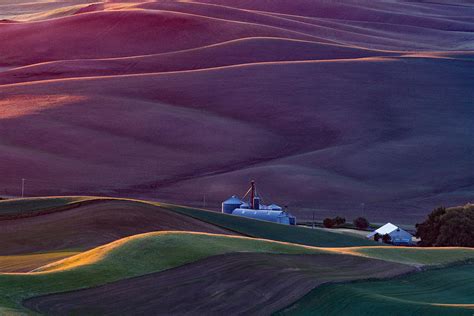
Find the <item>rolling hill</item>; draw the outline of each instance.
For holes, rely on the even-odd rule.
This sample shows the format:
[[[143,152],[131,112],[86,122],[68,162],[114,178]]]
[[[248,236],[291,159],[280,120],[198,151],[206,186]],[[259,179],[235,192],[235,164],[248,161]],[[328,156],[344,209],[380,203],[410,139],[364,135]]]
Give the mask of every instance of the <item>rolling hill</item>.
[[[153,202],[133,200],[93,197],[55,197],[20,200],[0,201],[0,213],[11,215],[5,218],[0,218],[0,265],[10,266],[16,261],[23,261],[26,255],[42,255],[53,260],[65,252],[84,251],[124,237],[154,231],[187,231],[246,236],[325,247],[336,247],[372,245],[373,242],[350,236],[341,237],[338,234],[296,227],[290,227],[203,210]]]
[[[79,253],[78,251],[57,251],[55,252],[35,253],[31,254],[9,255],[0,255],[0,273],[28,272],[40,267],[59,260],[65,258],[73,256]]]
[[[15,255],[84,250],[92,248],[128,236],[153,231],[171,230],[196,231],[214,233],[235,234],[234,232],[185,216],[175,213],[153,205],[137,201],[116,200],[108,199],[91,199],[83,198],[79,205],[72,204],[67,207],[47,208],[45,213],[38,212],[32,216],[17,216],[13,219],[0,220],[0,255]],[[45,200],[39,199],[39,205],[46,205]],[[58,199],[53,199],[48,204],[58,203]],[[28,200],[23,206],[31,205],[32,201]],[[59,200],[66,202],[71,199],[63,198]],[[11,202],[8,204],[20,204]],[[21,211],[17,209],[17,213]]]
[[[293,303],[313,289],[308,295],[320,289],[324,291],[329,283],[337,283],[358,280],[388,278],[418,271],[412,266],[348,253],[346,248],[319,248],[245,237],[185,232],[154,232],[124,238],[45,266],[28,273],[0,274],[0,293],[9,293],[0,297],[1,311],[27,312],[26,307],[42,314],[57,315],[68,313],[94,313],[104,315],[127,311],[131,313],[168,312],[181,313],[187,310],[197,314],[204,311],[225,312],[238,310],[242,312],[263,311],[270,313]],[[434,301],[448,304],[463,303],[451,295],[449,299]],[[248,297],[248,293],[254,293],[254,304],[242,304]],[[430,306],[429,310],[436,312],[446,310],[440,306]],[[450,278],[450,268],[442,268],[437,274],[447,272],[446,278]],[[452,311],[466,311],[462,306],[452,308]],[[442,290],[449,294],[453,291],[449,287]],[[189,304],[174,304],[184,299]],[[446,256],[449,252],[440,253],[440,257]],[[436,291],[431,297],[439,298]],[[212,296],[216,291],[222,294]],[[415,280],[424,280],[420,276]],[[282,299],[281,292],[286,293]]]
[[[432,269],[445,280],[451,278],[454,264],[462,271],[468,271],[474,255],[474,250],[466,248],[427,248],[380,247],[362,239],[325,231],[281,225],[198,209],[157,202],[95,197],[62,197],[56,197],[0,201],[0,212],[8,218],[0,219],[2,251],[0,260],[0,313],[35,313],[51,315],[77,314],[158,313],[227,313],[231,312],[248,313],[261,312],[265,314],[289,310],[301,313],[313,308],[315,295],[330,295],[331,299],[350,291],[363,296],[355,305],[357,309],[378,311],[390,305],[393,299],[403,299],[404,303],[396,310],[412,313],[419,311],[463,313],[468,311],[469,298],[456,296],[456,288],[423,283],[425,278],[410,275],[430,275]],[[394,290],[410,281],[416,289],[416,296],[410,300]],[[383,298],[376,295],[383,284],[374,279],[384,279],[390,291]],[[356,280],[368,285],[361,295]],[[372,309],[366,309],[365,302],[374,300],[377,304]],[[253,304],[243,304],[248,298],[249,293],[253,293]],[[319,304],[315,310],[327,311],[327,304]],[[344,285],[324,294],[332,285]],[[422,296],[422,291],[429,285],[429,295]],[[463,283],[462,288],[468,291],[470,287]]]
[[[148,73],[168,72],[211,68],[241,64],[249,64],[263,62],[306,60],[346,59],[381,56],[400,56],[408,54],[407,52],[373,50],[307,41],[273,37],[249,37],[181,51],[141,56],[121,57],[98,59],[76,60],[63,60],[40,63],[16,68],[0,73],[0,84],[6,84],[64,78],[69,78]],[[269,49],[273,54],[268,54]],[[416,51],[411,53],[417,55]],[[454,55],[459,54],[453,51]]]
[[[69,15],[77,11],[79,6],[87,6],[96,1],[90,0],[67,0],[59,2],[57,1],[31,0],[4,0],[0,5],[0,21],[5,23],[17,21],[26,21],[37,18],[39,19],[52,18],[59,16]]]
[[[325,62],[315,61],[267,63],[185,72],[59,80],[1,87],[4,109],[1,129],[4,141],[16,145],[1,153],[3,159],[27,173],[38,173],[38,179],[51,179],[46,189],[45,182],[30,180],[27,187],[33,192],[73,192],[81,190],[120,194],[143,194],[154,190],[158,195],[181,202],[200,200],[205,193],[216,202],[246,186],[247,179],[254,178],[264,187],[270,187],[270,196],[281,191],[280,201],[291,201],[293,208],[310,206],[316,200],[321,207],[340,209],[343,215],[350,216],[355,212],[348,208],[369,200],[370,218],[384,220],[388,214],[402,221],[409,210],[411,220],[420,220],[428,210],[417,206],[459,201],[469,197],[470,177],[463,171],[471,168],[470,146],[472,119],[470,107],[471,61],[433,58],[371,58]],[[16,167],[4,172],[7,186],[15,186]],[[466,128],[455,129],[439,125],[450,121]],[[443,89],[433,89],[439,76],[444,76]],[[317,100],[331,100],[331,107],[312,101],[316,95]],[[339,94],[340,86],[349,80],[359,84],[347,86]],[[41,168],[52,160],[56,161],[55,168]],[[392,207],[405,208],[406,212],[391,212]],[[83,138],[95,140],[77,147]],[[231,94],[236,86],[240,87],[242,94]],[[446,148],[442,153],[435,152],[438,147]],[[415,68],[419,74],[415,77],[410,74]],[[271,82],[275,75],[279,76],[278,82]],[[348,115],[352,116],[350,122],[343,120]],[[217,88],[208,90],[209,83]],[[132,99],[134,111],[129,111]],[[456,159],[456,164],[444,163]],[[446,108],[447,99],[453,104]],[[89,174],[101,175],[92,179]],[[120,170],[134,170],[124,174]],[[387,177],[386,170],[394,173]]]
[[[409,224],[419,221],[436,205],[462,205],[472,199],[473,178],[464,170],[473,169],[472,142],[474,116],[471,108],[472,90],[474,7],[467,1],[459,1],[458,6],[441,3],[349,0],[343,3],[323,0],[273,1],[215,0],[194,2],[180,1],[131,2],[110,1],[93,5],[87,1],[55,2],[30,2],[23,4],[26,16],[10,2],[3,6],[10,22],[0,23],[1,56],[0,83],[0,173],[0,191],[7,195],[17,195],[19,179],[27,177],[27,195],[76,195],[151,196],[176,203],[200,205],[204,195],[213,208],[230,195],[241,192],[250,179],[256,179],[268,199],[291,208],[301,219],[310,218],[314,209],[318,218],[338,213],[348,218],[364,215],[374,222],[392,221]]]
[[[25,301],[25,306],[48,315],[60,315],[66,313],[87,313],[92,311],[105,315],[120,313],[192,314],[249,313],[270,313],[299,298],[310,289],[322,283],[330,281],[345,281],[359,278],[363,275],[373,278],[387,277],[412,270],[402,266],[388,266],[382,262],[373,262],[366,258],[324,254],[302,255],[285,255],[246,253],[237,253],[211,257],[193,264],[160,273],[148,274],[142,277],[123,280],[97,287],[79,291],[33,298]],[[252,304],[245,304],[250,292],[252,296]],[[198,276],[200,271],[206,271],[206,277]],[[286,293],[282,298],[281,293]]]
[[[319,284],[334,280],[344,281],[368,277],[387,277],[413,271],[413,267],[356,256],[341,254],[336,251],[278,242],[241,237],[184,232],[159,232],[132,236],[50,264],[29,273],[0,274],[0,293],[9,293],[0,297],[0,308],[16,309],[21,310],[20,303],[27,298],[47,294],[88,288],[107,283],[105,288],[98,287],[85,294],[89,299],[71,299],[79,305],[78,311],[74,305],[60,303],[60,311],[56,310],[55,297],[48,297],[44,303],[33,299],[26,301],[26,306],[47,314],[100,311],[105,308],[103,304],[120,308],[125,307],[107,303],[107,296],[116,292],[125,294],[122,302],[130,308],[135,309],[141,306],[149,311],[161,305],[164,309],[173,301],[169,296],[155,295],[160,289],[168,291],[169,287],[160,286],[167,280],[173,281],[175,294],[168,294],[180,300],[185,293],[193,294],[199,288],[213,291],[213,284],[222,288],[223,296],[240,300],[245,299],[247,292],[268,290],[269,282],[274,285],[272,295],[279,296],[280,291],[290,291],[286,300],[269,300],[269,293],[259,297],[261,307],[268,311],[279,309],[300,297]],[[138,301],[133,301],[133,296],[139,300],[148,298],[140,295],[131,295],[134,290],[143,292],[145,288],[155,298],[155,304],[142,304]],[[214,305],[217,310],[224,311],[234,306],[216,296]],[[234,290],[237,280],[256,279],[258,275],[260,282],[247,282],[247,287],[238,292]],[[281,282],[274,276],[277,270],[282,274],[286,266],[287,282]],[[207,308],[205,302],[210,297],[204,294],[200,299],[203,303],[201,307],[194,301],[194,308]],[[292,256],[273,256],[257,255],[256,253],[291,254]],[[209,271],[215,279],[202,278],[202,271]],[[220,254],[243,253],[228,257],[212,257]],[[115,311],[110,309],[102,312],[111,314]],[[183,280],[182,285],[176,284],[176,280]],[[144,278],[130,279],[144,274]],[[151,273],[165,271],[157,276]],[[190,307],[182,305],[183,311]],[[59,300],[69,298],[67,294]],[[209,257],[208,261],[198,261]],[[104,291],[100,295],[94,291]]]
[[[80,206],[94,201],[97,199],[93,197],[84,197],[78,196],[74,197],[56,197],[34,198],[8,199],[0,201],[0,219],[10,219],[33,216],[50,212],[54,212],[63,209],[69,209],[73,207]]]
[[[389,315],[472,315],[473,301],[472,295],[473,291],[474,265],[470,264],[435,270],[430,270],[391,280],[362,282],[340,285],[325,285],[312,291],[301,300],[276,315],[306,315],[310,312],[316,315],[351,315],[360,313],[366,315],[378,315],[383,312]],[[351,306],[349,311],[343,307]]]
[[[227,197],[244,193],[250,180],[255,179],[263,202],[286,206],[300,221],[343,215],[348,221],[363,215],[372,223],[389,221],[410,226],[423,220],[433,207],[463,205],[468,209],[474,197],[474,129],[474,4],[468,0],[439,1],[409,0],[155,0],[1,0],[0,5],[0,195],[9,199],[0,201],[0,315],[142,315],[146,314],[371,315],[472,315],[474,310],[474,249],[456,247],[430,248],[382,246],[366,238],[322,229],[288,226],[214,212]]]

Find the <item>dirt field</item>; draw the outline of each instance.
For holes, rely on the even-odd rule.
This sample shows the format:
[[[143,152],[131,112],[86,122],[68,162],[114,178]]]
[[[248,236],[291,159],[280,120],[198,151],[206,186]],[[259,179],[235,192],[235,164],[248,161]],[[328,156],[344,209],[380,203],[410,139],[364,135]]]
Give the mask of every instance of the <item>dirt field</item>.
[[[121,315],[163,315],[167,314],[192,315],[222,315],[227,313],[238,314],[269,314],[282,308],[297,300],[315,287],[326,282],[389,277],[414,271],[413,267],[359,257],[340,255],[281,255],[246,253],[235,253],[207,258],[198,262],[162,272],[116,282],[90,289],[50,295],[28,299],[24,302],[25,306],[35,311],[50,315],[80,314]]]
[[[344,1],[282,0],[213,0],[208,3],[177,1],[107,3],[42,15],[36,22],[0,23],[0,67],[14,67],[0,74],[0,189],[5,196],[19,194],[19,179],[27,178],[27,195],[85,195],[92,194],[146,197],[201,206],[204,195],[208,205],[217,206],[230,195],[244,193],[249,180],[255,179],[269,202],[290,206],[290,210],[307,209],[296,216],[309,219],[314,208],[325,210],[320,217],[339,215],[348,218],[365,215],[370,221],[410,223],[420,222],[432,208],[441,205],[461,205],[473,199],[473,178],[465,171],[474,169],[472,134],[473,62],[474,6],[468,1],[430,3],[426,2],[348,0]],[[22,13],[17,1],[8,0],[10,5],[0,7],[11,20]],[[55,10],[65,3],[41,1],[40,10]],[[23,14],[39,12],[28,3]],[[81,4],[89,1],[71,0],[70,4]]]
[[[128,236],[151,231],[168,230],[191,231],[229,234],[233,233],[215,226],[181,215],[150,205],[129,201],[105,201],[90,204],[68,210],[21,219],[0,221],[0,255],[27,254],[58,250],[65,250],[88,249]]]

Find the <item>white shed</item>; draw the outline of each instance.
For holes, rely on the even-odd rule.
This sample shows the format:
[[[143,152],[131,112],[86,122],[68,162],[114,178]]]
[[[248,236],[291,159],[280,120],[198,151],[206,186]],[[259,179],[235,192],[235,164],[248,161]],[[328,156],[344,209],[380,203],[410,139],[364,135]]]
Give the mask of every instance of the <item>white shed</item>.
[[[391,223],[387,223],[376,230],[367,235],[367,238],[372,239],[377,233],[381,236],[388,234],[391,238],[391,242],[395,245],[409,245],[414,244],[412,240],[413,236],[409,233],[401,228]]]

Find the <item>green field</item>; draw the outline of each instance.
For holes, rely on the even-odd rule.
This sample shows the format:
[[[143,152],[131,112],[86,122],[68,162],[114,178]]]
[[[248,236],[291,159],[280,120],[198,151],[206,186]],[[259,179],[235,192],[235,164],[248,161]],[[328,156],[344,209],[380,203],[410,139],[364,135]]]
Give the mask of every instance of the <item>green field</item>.
[[[168,233],[164,232],[158,232],[132,236],[94,249],[45,267],[40,273],[9,274],[0,274],[0,314],[15,310],[25,312],[21,305],[21,301],[29,297],[90,287],[126,278],[137,276],[168,269],[211,256],[231,252],[258,252],[292,254],[305,254],[322,252],[317,250],[295,245],[289,245],[266,241],[226,236],[195,233],[179,232]]]
[[[344,235],[332,232],[293,226],[284,225],[257,220],[239,217],[212,211],[163,203],[144,201],[139,200],[117,199],[122,200],[134,201],[138,203],[144,203],[151,204],[188,216],[231,230],[250,237],[254,237],[321,247],[339,247],[364,246],[377,245],[373,241],[360,238],[356,236]],[[90,200],[97,200],[104,199],[109,200],[114,198],[88,197],[69,197],[66,196],[62,197],[14,199],[10,200],[0,201],[0,215],[12,215],[40,211],[46,209],[52,209]]]
[[[378,245],[374,241],[368,240],[353,236],[346,235],[315,229],[314,230],[302,227],[290,226],[250,219],[200,209],[161,203],[153,203],[159,206],[221,227],[238,232],[247,236],[301,244],[319,247],[342,247]]]
[[[325,285],[312,291],[299,301],[276,315],[466,315],[473,316],[474,309],[460,306],[442,306],[434,304],[470,304],[474,304],[474,264],[438,269],[434,269],[389,280],[356,282],[352,283]]]
[[[88,200],[95,199],[94,197],[70,196],[64,196],[59,197],[31,198],[0,200],[0,215],[12,215],[24,213],[34,212],[42,210],[51,209],[65,206],[70,205]]]
[[[412,265],[444,265],[464,261],[474,260],[474,248],[421,248],[417,247],[412,248],[406,247],[392,247],[389,246],[385,247],[358,247],[350,250],[355,254],[360,254],[372,258]]]
[[[165,270],[216,255],[234,252],[256,252],[290,254],[298,254],[335,253],[338,249],[315,249],[302,246],[242,237],[183,232],[155,232],[128,237],[43,267],[34,273],[12,274],[0,274],[0,313],[29,312],[20,305],[23,300],[30,297],[91,287],[119,280]],[[338,311],[337,307],[330,305],[332,299],[344,305],[346,296],[357,297],[357,311],[364,311],[375,299],[374,313],[378,313],[384,308],[390,308],[395,300],[401,300],[402,304],[395,310],[407,312],[429,311],[434,313],[446,311],[454,314],[465,309],[434,306],[408,301],[404,295],[412,287],[418,290],[416,300],[430,298],[430,302],[466,304],[470,302],[467,297],[463,300],[456,299],[458,294],[449,292],[458,289],[448,285],[450,279],[454,282],[463,280],[463,291],[474,290],[465,282],[474,284],[474,271],[472,266],[423,272],[403,279],[323,286],[311,292],[302,300],[290,308],[291,313],[303,314],[314,313],[324,315],[333,310]],[[448,256],[455,250],[446,250],[439,257]],[[387,252],[386,248],[378,248],[374,256],[381,251]],[[440,259],[430,259],[431,264]],[[425,289],[428,297],[422,297]],[[383,290],[384,297],[377,293]],[[438,283],[437,274],[442,276]],[[458,260],[464,258],[459,254]],[[325,304],[320,305],[322,298]],[[472,255],[468,253],[463,256]]]
[[[279,314],[314,315],[376,315],[381,313],[391,315],[415,315],[428,313],[435,315],[472,315],[474,311],[461,306],[441,306],[432,304],[474,304],[474,266],[470,263],[474,258],[474,249],[464,248],[429,248],[381,247],[377,243],[358,237],[322,230],[282,225],[193,208],[153,202],[134,200],[124,200],[154,205],[184,215],[251,237],[267,240],[189,232],[152,232],[121,239],[111,243],[47,265],[32,273],[0,274],[0,315],[15,313],[31,313],[20,304],[25,298],[92,287],[111,282],[169,269],[212,256],[235,252],[256,252],[290,254],[306,254],[325,253],[354,255],[418,266],[445,266],[458,262],[465,265],[437,268],[394,279],[381,281],[365,281],[341,284],[327,284],[317,288]],[[54,197],[0,201],[0,215],[20,214],[61,207],[93,199],[111,200],[107,198],[80,197]],[[18,258],[4,258],[12,261]],[[323,248],[312,248],[303,245]],[[34,257],[25,255],[29,259]]]

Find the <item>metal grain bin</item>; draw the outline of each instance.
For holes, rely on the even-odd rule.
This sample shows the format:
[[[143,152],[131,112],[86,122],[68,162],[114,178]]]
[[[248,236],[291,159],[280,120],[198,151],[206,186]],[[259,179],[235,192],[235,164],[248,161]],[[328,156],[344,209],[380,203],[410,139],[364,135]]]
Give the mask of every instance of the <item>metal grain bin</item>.
[[[237,196],[234,195],[222,203],[222,213],[231,214],[232,214],[233,211],[241,206],[244,202],[240,200]]]

